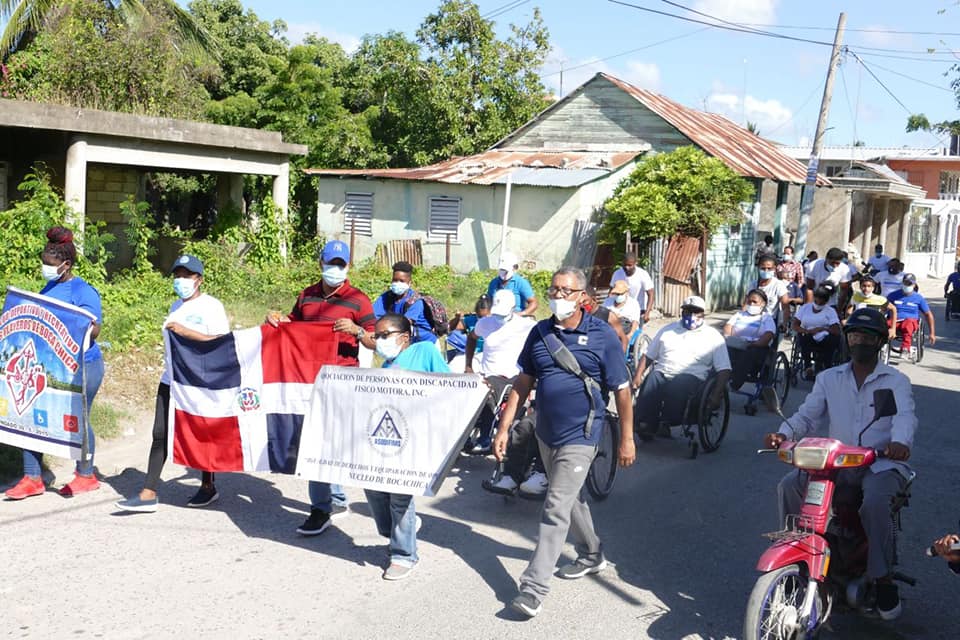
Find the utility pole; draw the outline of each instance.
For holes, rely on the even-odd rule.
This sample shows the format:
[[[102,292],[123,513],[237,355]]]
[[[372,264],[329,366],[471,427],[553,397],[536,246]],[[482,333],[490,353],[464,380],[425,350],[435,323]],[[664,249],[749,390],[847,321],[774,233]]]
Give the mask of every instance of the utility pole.
[[[806,254],[806,243],[809,227],[811,214],[813,209],[818,165],[831,102],[836,69],[839,64],[846,19],[845,13],[841,13],[839,17],[818,120],[815,136],[807,170],[806,181],[802,191],[797,234],[795,245],[795,254],[802,256]],[[846,244],[848,239],[844,238],[842,244]]]

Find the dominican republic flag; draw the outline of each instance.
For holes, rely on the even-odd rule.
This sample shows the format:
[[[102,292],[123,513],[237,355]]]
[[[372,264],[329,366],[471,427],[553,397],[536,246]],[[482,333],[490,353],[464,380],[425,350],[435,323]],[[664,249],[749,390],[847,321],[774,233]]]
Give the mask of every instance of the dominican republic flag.
[[[233,332],[206,342],[194,341],[166,332],[167,362],[171,375],[169,421],[175,463],[196,469],[225,472],[271,471],[291,474],[295,471],[304,416],[308,409],[315,379],[321,367],[336,362],[338,342],[344,334],[334,333],[331,323],[282,323],[276,328],[269,325]]]

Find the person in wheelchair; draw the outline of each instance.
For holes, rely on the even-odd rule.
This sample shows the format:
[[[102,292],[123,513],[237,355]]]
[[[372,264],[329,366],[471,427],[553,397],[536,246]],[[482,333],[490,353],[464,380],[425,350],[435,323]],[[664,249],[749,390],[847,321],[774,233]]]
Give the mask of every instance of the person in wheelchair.
[[[770,352],[770,346],[774,341],[777,329],[773,316],[766,309],[767,298],[763,289],[752,289],[746,296],[743,307],[728,320],[723,329],[732,369],[730,383],[732,390],[738,390],[749,377],[757,375]]]
[[[878,284],[872,276],[866,275],[859,279],[860,290],[854,293],[848,306],[846,315],[848,319],[856,309],[865,308],[872,308],[881,312],[886,318],[890,328],[889,337],[893,338],[895,334],[895,328],[897,320],[897,311],[895,306],[889,303],[886,297],[877,293]]]
[[[614,283],[609,295],[603,306],[609,309],[612,314],[616,315],[620,322],[623,333],[629,338],[641,325],[642,312],[638,301],[629,295],[629,286],[626,280],[619,280]]]
[[[911,273],[905,273],[900,290],[892,292],[888,297],[888,302],[895,306],[897,312],[896,329],[896,335],[901,341],[901,352],[908,355],[911,359],[915,359],[916,345],[913,344],[913,337],[917,332],[920,326],[920,314],[924,314],[929,332],[929,342],[932,346],[936,342],[934,316],[924,296],[917,291],[917,280],[915,275]]]
[[[481,485],[485,490],[502,495],[513,495],[517,493],[526,498],[538,498],[544,496],[549,485],[535,435],[536,413],[532,407],[510,428],[505,457],[498,475],[484,480]]]
[[[944,287],[944,296],[949,302],[948,308],[951,313],[960,313],[960,262],[958,262],[955,271],[949,275]]]
[[[813,302],[801,305],[793,319],[792,326],[796,339],[796,346],[799,346],[805,369],[805,378],[812,379],[814,374],[829,367],[833,357],[840,347],[841,324],[836,311],[829,303],[835,291],[832,287],[823,284],[813,292]]]
[[[494,294],[489,316],[479,319],[467,339],[465,373],[473,373],[476,342],[482,338],[484,342],[478,373],[482,373],[490,391],[476,423],[481,426],[476,441],[466,443],[465,451],[473,455],[487,455],[490,451],[494,422],[501,403],[505,400],[504,392],[507,387],[513,385],[519,372],[518,357],[535,322],[532,318],[520,315],[515,309],[515,297],[511,291],[503,289]]]
[[[658,432],[662,423],[668,426],[682,423],[689,398],[698,395],[712,369],[719,380],[709,401],[711,407],[719,406],[731,372],[730,362],[725,341],[720,332],[704,323],[705,303],[700,296],[690,296],[683,301],[680,320],[665,326],[654,337],[640,362],[633,381],[634,388],[639,388],[634,410],[635,430],[642,438],[648,439]],[[643,378],[649,363],[652,370]]]

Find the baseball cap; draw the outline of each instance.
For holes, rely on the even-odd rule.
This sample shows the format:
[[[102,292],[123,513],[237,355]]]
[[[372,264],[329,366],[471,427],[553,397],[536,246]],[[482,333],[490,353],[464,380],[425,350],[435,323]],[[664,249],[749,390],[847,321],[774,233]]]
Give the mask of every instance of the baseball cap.
[[[504,252],[501,256],[498,268],[499,269],[513,270],[516,265],[518,265],[518,260],[516,255],[509,252]]]
[[[911,273],[905,273],[902,279],[902,283],[906,285],[915,285],[917,282],[917,278],[915,274]]]
[[[512,291],[505,289],[501,289],[496,292],[493,298],[493,302],[491,308],[491,314],[496,315],[507,315],[515,308],[515,296]]]
[[[683,300],[681,308],[694,308],[703,311],[707,308],[706,307],[705,302],[703,298],[699,296],[689,296]]]
[[[203,263],[196,257],[191,255],[182,255],[176,259],[170,269],[171,273],[178,268],[183,268],[191,272],[199,275],[203,275],[204,271]]]
[[[321,262],[328,263],[335,259],[341,259],[346,263],[350,263],[350,253],[349,248],[344,242],[337,240],[331,240],[324,245],[321,255]]]
[[[626,280],[617,280],[613,285],[611,289],[610,293],[614,295],[618,295],[629,292],[629,286]]]

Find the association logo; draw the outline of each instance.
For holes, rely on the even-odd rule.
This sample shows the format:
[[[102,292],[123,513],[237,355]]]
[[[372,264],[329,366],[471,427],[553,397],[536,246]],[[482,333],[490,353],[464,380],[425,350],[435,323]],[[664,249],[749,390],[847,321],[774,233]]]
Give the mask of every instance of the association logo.
[[[47,385],[47,380],[43,365],[39,361],[34,343],[32,338],[27,340],[23,347],[10,358],[3,370],[3,374],[11,394],[11,398],[17,415],[22,416],[40,396],[44,391]]]
[[[244,387],[238,392],[237,401],[240,411],[244,413],[248,413],[258,411],[261,406],[260,397],[257,390],[249,387]]]
[[[368,439],[372,447],[384,456],[394,456],[399,454],[405,446],[408,439],[408,431],[403,414],[395,407],[389,406],[382,406],[375,409],[370,413]]]

